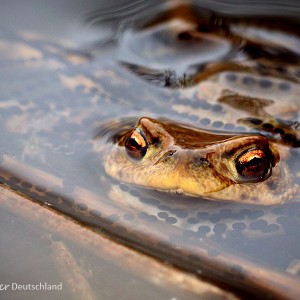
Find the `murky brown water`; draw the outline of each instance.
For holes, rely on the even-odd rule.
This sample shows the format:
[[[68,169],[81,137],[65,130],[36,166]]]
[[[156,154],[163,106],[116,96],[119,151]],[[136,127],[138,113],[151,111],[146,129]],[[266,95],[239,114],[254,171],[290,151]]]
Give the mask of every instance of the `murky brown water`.
[[[111,178],[104,170],[105,155],[111,146],[107,140],[111,133],[122,129],[125,123],[143,116],[158,118],[163,117],[211,130],[248,133],[257,131],[237,122],[237,117],[247,117],[247,108],[229,107],[217,101],[220,90],[227,90],[247,96],[274,101],[275,105],[266,108],[267,113],[287,122],[299,121],[300,95],[300,43],[298,25],[297,3],[266,4],[263,10],[269,17],[260,18],[262,10],[242,3],[238,6],[229,3],[217,4],[213,1],[198,2],[191,8],[168,5],[157,2],[116,4],[113,9],[103,9],[97,1],[90,1],[83,6],[77,3],[31,4],[34,9],[19,2],[4,4],[1,14],[0,49],[0,120],[1,124],[0,141],[1,182],[37,202],[43,203],[95,229],[103,231],[129,245],[193,273],[200,274],[234,288],[259,294],[265,289],[252,279],[258,268],[263,270],[259,277],[268,281],[272,273],[276,279],[270,286],[270,294],[283,277],[287,283],[297,282],[300,273],[299,194],[295,193],[292,199],[283,204],[269,207],[202,200],[140,188]],[[19,250],[0,255],[4,266],[0,276],[1,282],[21,281],[24,277],[29,280],[50,281],[58,277],[48,254],[50,248],[39,243],[42,233],[4,213],[1,219],[1,248]],[[112,266],[84,253],[77,256],[93,271],[90,280],[97,294],[106,289],[101,299],[120,298],[117,280],[126,281],[126,275]],[[126,298],[139,299],[140,295],[151,298],[170,299],[170,295],[135,279],[127,280],[127,287],[134,280],[133,288],[126,288]],[[299,146],[285,147],[280,163],[286,164],[296,186],[300,181]],[[26,253],[32,252],[34,247],[35,254],[22,267],[14,263]],[[11,293],[7,296],[18,300],[19,294]],[[282,136],[275,135],[276,141],[281,144]],[[279,12],[282,17],[270,18]]]

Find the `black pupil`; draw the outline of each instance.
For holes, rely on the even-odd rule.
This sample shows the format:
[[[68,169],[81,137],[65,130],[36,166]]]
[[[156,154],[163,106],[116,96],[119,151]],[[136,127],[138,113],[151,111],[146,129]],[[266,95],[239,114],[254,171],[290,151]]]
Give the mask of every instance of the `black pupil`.
[[[265,178],[265,177],[268,173],[269,168],[268,163],[268,161],[266,157],[256,157],[256,156],[246,162],[243,162],[237,161],[236,166],[236,168],[239,174],[244,178],[250,180],[256,180]]]
[[[246,168],[255,169],[259,169],[261,167],[265,164],[265,159],[255,157],[255,158],[252,159],[247,163],[245,165]]]
[[[138,132],[139,135],[138,136],[132,135],[128,138],[125,144],[126,149],[128,154],[133,158],[138,159],[140,159],[146,155],[147,149],[147,143],[145,137],[144,137],[142,132]]]
[[[139,150],[141,149],[141,145],[139,144],[138,143],[135,138],[129,138],[128,142],[133,149]]]

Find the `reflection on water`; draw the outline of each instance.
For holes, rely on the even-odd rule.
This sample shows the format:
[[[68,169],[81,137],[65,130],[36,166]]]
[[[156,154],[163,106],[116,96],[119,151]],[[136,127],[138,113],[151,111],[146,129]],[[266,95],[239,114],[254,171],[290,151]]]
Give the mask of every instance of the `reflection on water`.
[[[188,6],[168,4],[137,2],[109,10],[95,10],[88,20],[96,25],[85,29],[94,33],[96,29],[111,26],[118,29],[113,43],[104,43],[100,36],[92,43],[77,43],[73,33],[54,40],[37,29],[33,32],[3,25],[0,47],[0,114],[1,118],[0,179],[2,183],[34,200],[45,204],[87,225],[115,236],[130,245],[195,273],[201,271],[204,275],[243,290],[259,293],[263,290],[281,296],[284,288],[299,277],[299,196],[296,190],[300,180],[299,149],[299,80],[300,72],[298,20],[292,16],[297,7],[295,3],[285,4],[279,14],[287,13],[285,18],[270,19],[258,18],[252,14],[261,15],[261,11],[250,10],[248,17],[242,17],[250,6],[240,3],[238,7],[228,2],[217,3],[205,0],[201,5]],[[267,137],[281,155],[279,163],[291,179],[282,195],[284,204],[265,207],[194,199],[180,194],[161,192],[124,183],[107,175],[104,166],[112,145],[109,135],[115,138],[132,129],[137,120],[143,116],[169,119],[203,129],[236,134],[259,134]],[[266,5],[269,13],[278,10],[278,4]],[[272,193],[280,183],[274,181],[268,186]],[[254,274],[263,284],[259,287],[253,278]],[[272,283],[269,277],[271,270],[275,275]],[[80,11],[77,22],[85,14]],[[259,276],[255,268],[262,268]]]
[[[151,299],[155,297],[161,299],[170,299],[174,294],[182,299],[198,299],[199,295],[194,295],[195,291],[180,288],[172,287],[172,280],[161,278],[161,284],[156,283],[153,275],[146,278],[141,274],[146,266],[149,273],[155,272],[160,276],[169,274],[169,267],[158,266],[150,260],[137,254],[129,249],[114,243],[59,215],[31,202],[25,203],[21,197],[3,193],[1,201],[1,227],[0,232],[2,253],[0,258],[2,269],[0,277],[1,283],[1,299],[55,299],[59,298],[68,299],[121,299],[125,296],[134,299]],[[218,296],[218,290],[209,290],[209,285],[202,290],[212,296]],[[7,195],[11,196],[5,199]]]

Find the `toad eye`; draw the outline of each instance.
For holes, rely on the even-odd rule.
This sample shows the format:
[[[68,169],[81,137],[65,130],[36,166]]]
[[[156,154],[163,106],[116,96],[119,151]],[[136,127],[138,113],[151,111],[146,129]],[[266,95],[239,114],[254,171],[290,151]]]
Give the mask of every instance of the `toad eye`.
[[[265,179],[271,175],[271,154],[261,149],[257,148],[251,148],[244,151],[235,159],[235,163],[236,169],[240,177],[241,181],[256,182],[260,181]]]
[[[148,143],[145,135],[143,131],[138,128],[137,128],[133,130],[128,138],[125,143],[125,146],[127,154],[132,158],[137,159],[142,159],[146,154],[148,147]]]

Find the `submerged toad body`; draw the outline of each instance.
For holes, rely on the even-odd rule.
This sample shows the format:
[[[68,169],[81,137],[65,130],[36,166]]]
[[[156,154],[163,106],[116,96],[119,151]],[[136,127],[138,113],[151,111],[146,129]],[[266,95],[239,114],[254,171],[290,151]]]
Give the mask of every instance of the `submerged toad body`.
[[[294,45],[298,45],[298,36],[292,29],[285,43],[280,29],[269,28],[268,22],[261,27],[254,22],[246,26],[238,21],[221,21],[213,17],[206,19],[200,14],[191,19],[189,13],[182,15],[179,8],[172,14],[159,18],[149,26],[145,26],[142,35],[138,32],[124,36],[123,44],[134,45],[139,57],[138,63],[124,60],[121,65],[125,70],[153,87],[159,96],[152,97],[145,91],[133,93],[145,95],[132,104],[147,109],[154,118],[144,117],[124,130],[119,128],[117,134],[112,133],[114,143],[112,151],[104,158],[105,171],[119,181],[157,190],[171,192],[206,199],[266,205],[278,204],[293,198],[298,189],[288,165],[290,147],[300,147],[299,102],[299,74],[300,56]],[[164,94],[153,86],[170,90]],[[151,37],[151,43],[145,44],[145,36]],[[166,58],[160,69],[156,69],[163,58]],[[169,72],[168,68],[174,68],[174,73]],[[161,119],[162,114],[170,119]]]
[[[280,158],[280,147],[262,135],[235,134],[207,131],[167,120],[160,120],[142,117],[130,132],[130,130],[116,138],[117,144],[106,160],[105,167],[108,174],[119,180],[155,189],[182,193],[187,195],[210,199],[234,201],[264,205],[278,204],[292,197],[297,187],[293,184],[293,180],[286,165]]]

